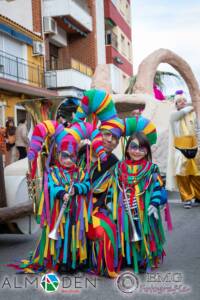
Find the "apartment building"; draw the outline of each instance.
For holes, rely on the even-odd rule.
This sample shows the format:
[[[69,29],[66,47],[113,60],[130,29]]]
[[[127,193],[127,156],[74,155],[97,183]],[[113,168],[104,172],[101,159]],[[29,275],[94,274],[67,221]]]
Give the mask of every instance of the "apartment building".
[[[91,84],[91,78],[97,64],[96,38],[95,3],[97,1],[89,0],[59,0],[44,0],[43,4],[44,26],[46,53],[46,81],[50,89],[56,89],[59,95],[64,96],[81,98],[85,89],[89,89]]]
[[[55,91],[50,91],[45,87],[44,72],[44,57],[42,27],[41,4],[41,0],[19,0],[15,1],[9,0],[1,0],[0,3],[0,126],[5,126],[5,122],[7,118],[14,118],[15,124],[17,124],[19,120],[25,116],[25,112],[23,107],[19,103],[24,99],[53,96],[57,94]]]
[[[4,125],[6,118],[13,117],[17,121],[23,112],[23,108],[18,103],[25,98],[49,97],[56,95],[81,99],[83,91],[90,88],[93,72],[98,64],[109,64],[113,93],[122,93],[128,87],[128,79],[133,74],[132,65],[131,16],[131,4],[129,0],[0,0],[0,125]]]
[[[106,59],[106,64],[109,64],[112,83],[112,88],[114,93],[120,93],[124,92],[128,85],[130,76],[134,75],[133,74],[132,47],[131,17],[131,0],[104,0],[105,37]]]
[[[83,90],[90,88],[91,81],[91,77],[98,63],[99,64],[109,64],[113,92],[116,93],[124,92],[128,85],[129,77],[133,74],[132,61],[131,17],[131,4],[129,0],[67,0],[43,0],[44,30],[46,45],[46,66],[47,70],[46,77],[47,84],[50,89],[56,89],[60,95],[81,97]]]

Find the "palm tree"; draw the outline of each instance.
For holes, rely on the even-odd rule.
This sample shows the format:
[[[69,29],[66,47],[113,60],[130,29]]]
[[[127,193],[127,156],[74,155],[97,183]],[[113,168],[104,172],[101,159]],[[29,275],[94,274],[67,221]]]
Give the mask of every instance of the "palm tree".
[[[161,71],[156,71],[156,73],[154,79],[154,83],[159,90],[163,91],[165,87],[165,83],[164,82],[166,79],[173,78],[177,79],[178,81],[182,82],[182,80],[180,76],[176,74],[171,72]],[[125,90],[125,94],[131,94],[133,93],[133,89],[137,79],[137,75],[133,75],[135,76],[130,77],[129,85],[127,89]]]

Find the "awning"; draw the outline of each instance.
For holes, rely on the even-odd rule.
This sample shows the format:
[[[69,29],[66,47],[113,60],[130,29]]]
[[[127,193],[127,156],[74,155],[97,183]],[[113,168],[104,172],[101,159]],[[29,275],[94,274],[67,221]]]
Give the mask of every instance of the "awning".
[[[80,34],[81,35],[85,37],[87,37],[87,33],[86,33],[81,30],[75,25],[65,17],[63,19],[65,24],[70,28],[74,30]]]
[[[41,88],[27,84],[20,83],[9,79],[0,78],[0,89],[3,90],[15,93],[20,93],[26,95],[40,97],[49,97],[58,96],[57,92],[56,91],[52,91],[45,88]]]

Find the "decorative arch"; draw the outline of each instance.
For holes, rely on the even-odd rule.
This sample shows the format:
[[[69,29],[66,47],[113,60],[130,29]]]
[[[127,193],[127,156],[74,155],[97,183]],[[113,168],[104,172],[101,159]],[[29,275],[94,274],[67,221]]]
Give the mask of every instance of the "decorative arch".
[[[160,63],[167,63],[176,69],[180,74],[185,81],[188,87],[192,102],[197,114],[197,115],[200,120],[200,92],[198,83],[191,68],[187,62],[179,56],[173,52],[167,49],[158,49],[149,55],[143,60],[139,66],[136,84],[135,83],[134,90],[135,94],[141,93],[153,95],[153,82],[156,71]]]

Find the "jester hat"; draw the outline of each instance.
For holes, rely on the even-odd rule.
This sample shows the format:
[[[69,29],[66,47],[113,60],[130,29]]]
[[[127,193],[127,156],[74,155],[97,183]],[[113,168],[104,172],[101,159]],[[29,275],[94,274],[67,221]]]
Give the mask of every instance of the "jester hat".
[[[155,125],[148,119],[141,116],[137,117],[133,117],[125,118],[124,121],[124,130],[123,135],[126,136],[130,136],[135,132],[141,132],[145,134],[150,144],[151,145],[155,144],[157,140],[157,134]]]
[[[122,135],[124,131],[124,123],[122,119],[115,117],[117,118],[112,119],[102,122],[101,127],[100,125],[100,130],[108,130],[112,132],[112,134],[113,134],[119,139]]]
[[[36,125],[34,129],[29,148],[28,155],[29,160],[33,160],[37,158],[37,154],[41,151],[43,143],[48,136],[51,140],[51,145],[57,145],[57,151],[66,150],[71,153],[76,153],[78,149],[78,145],[82,139],[90,139],[92,143],[92,146],[98,157],[102,160],[106,159],[106,153],[103,147],[102,140],[102,136],[99,130],[89,123],[85,122],[75,123],[69,128],[64,128],[64,126],[55,121],[47,120]]]
[[[74,120],[77,121],[82,121],[90,115],[92,115],[98,118],[101,122],[100,130],[101,129],[105,129],[110,131],[119,138],[120,138],[124,129],[123,121],[117,117],[117,112],[115,106],[115,105],[110,94],[108,94],[104,91],[102,90],[92,89],[84,92],[84,97],[83,97],[79,106],[77,109]]]

